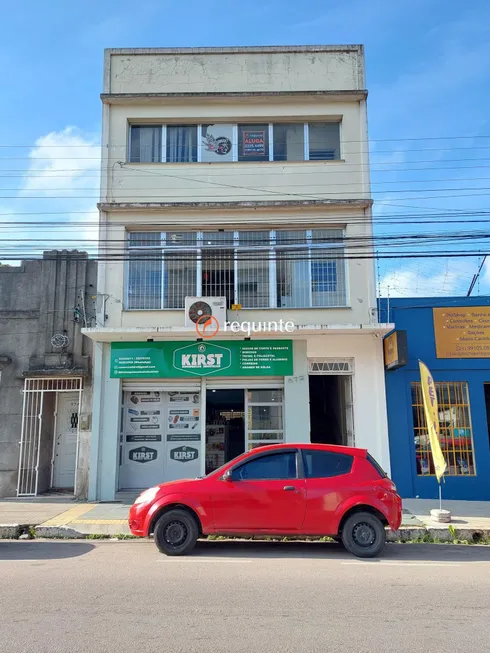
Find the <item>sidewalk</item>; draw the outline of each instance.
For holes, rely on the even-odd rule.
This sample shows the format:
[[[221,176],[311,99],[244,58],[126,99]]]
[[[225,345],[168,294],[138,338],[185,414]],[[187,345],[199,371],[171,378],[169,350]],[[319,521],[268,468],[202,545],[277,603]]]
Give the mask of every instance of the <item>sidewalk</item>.
[[[36,537],[55,538],[80,538],[94,536],[126,536],[130,535],[127,519],[131,503],[120,502],[108,503],[89,503],[63,499],[39,498],[30,500],[4,499],[0,501],[0,538],[16,538],[23,534],[33,534],[33,528]],[[441,524],[431,521],[430,510],[438,507],[437,500],[408,499],[403,501],[404,512],[401,529],[397,534],[390,534],[388,539],[397,541],[417,539],[425,535],[442,540],[453,540],[454,536],[447,524]],[[458,538],[462,540],[477,541],[482,538],[490,538],[490,502],[444,501],[444,507],[452,512],[452,524]]]

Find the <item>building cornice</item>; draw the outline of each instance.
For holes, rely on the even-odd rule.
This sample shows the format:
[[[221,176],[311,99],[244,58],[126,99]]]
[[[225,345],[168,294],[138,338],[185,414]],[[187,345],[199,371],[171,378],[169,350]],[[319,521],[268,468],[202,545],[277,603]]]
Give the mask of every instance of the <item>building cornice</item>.
[[[167,48],[163,47],[149,48],[105,48],[105,55],[168,55],[179,54],[183,55],[208,54],[232,54],[243,53],[247,54],[282,53],[297,53],[340,52],[357,52],[361,55],[363,54],[364,46],[360,44],[347,44],[331,45],[322,44],[318,45],[264,46],[244,46],[222,47],[195,47]]]
[[[361,101],[367,99],[368,91],[364,89],[340,90],[283,91],[232,92],[202,92],[170,93],[103,93],[99,96],[104,104],[130,104],[135,103],[142,104],[161,103],[166,101],[173,102],[188,102],[192,100],[219,102],[226,102],[234,98],[240,99],[244,101],[254,101],[261,98],[300,100],[310,101],[316,99],[327,98],[334,101]]]
[[[99,210],[104,212],[125,211],[136,211],[149,212],[160,211],[169,209],[174,210],[208,210],[238,210],[286,208],[354,208],[363,209],[371,207],[373,203],[372,199],[324,199],[320,200],[275,200],[251,201],[205,202],[99,202],[97,206]]]

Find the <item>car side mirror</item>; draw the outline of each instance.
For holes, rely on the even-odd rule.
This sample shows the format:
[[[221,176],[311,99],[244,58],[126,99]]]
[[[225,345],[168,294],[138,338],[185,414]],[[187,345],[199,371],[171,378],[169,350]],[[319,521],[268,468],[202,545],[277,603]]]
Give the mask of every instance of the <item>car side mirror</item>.
[[[232,480],[232,472],[231,470],[227,470],[223,475],[222,478],[223,481],[231,482]]]

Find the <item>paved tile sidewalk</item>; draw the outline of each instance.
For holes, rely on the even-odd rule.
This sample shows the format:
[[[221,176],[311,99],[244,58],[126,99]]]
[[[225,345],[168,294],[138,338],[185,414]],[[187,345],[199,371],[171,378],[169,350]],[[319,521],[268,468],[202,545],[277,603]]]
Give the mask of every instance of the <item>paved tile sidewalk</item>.
[[[40,499],[23,501],[15,500],[0,500],[0,524],[32,525],[47,529],[60,528],[84,535],[96,534],[107,535],[130,534],[127,519],[131,503],[90,503],[52,499]],[[442,506],[452,511],[454,528],[490,531],[490,502],[457,502],[445,501]],[[422,500],[410,499],[403,502],[404,512],[402,526],[408,528],[447,529],[447,525],[433,522],[430,517],[430,509],[438,507],[438,500]]]

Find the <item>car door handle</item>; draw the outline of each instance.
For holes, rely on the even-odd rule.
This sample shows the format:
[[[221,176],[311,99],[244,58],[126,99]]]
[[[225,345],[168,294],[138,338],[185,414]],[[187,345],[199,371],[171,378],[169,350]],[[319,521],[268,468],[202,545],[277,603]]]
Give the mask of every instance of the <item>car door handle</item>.
[[[285,491],[294,491],[296,490],[295,486],[287,485],[283,487],[284,492]]]

